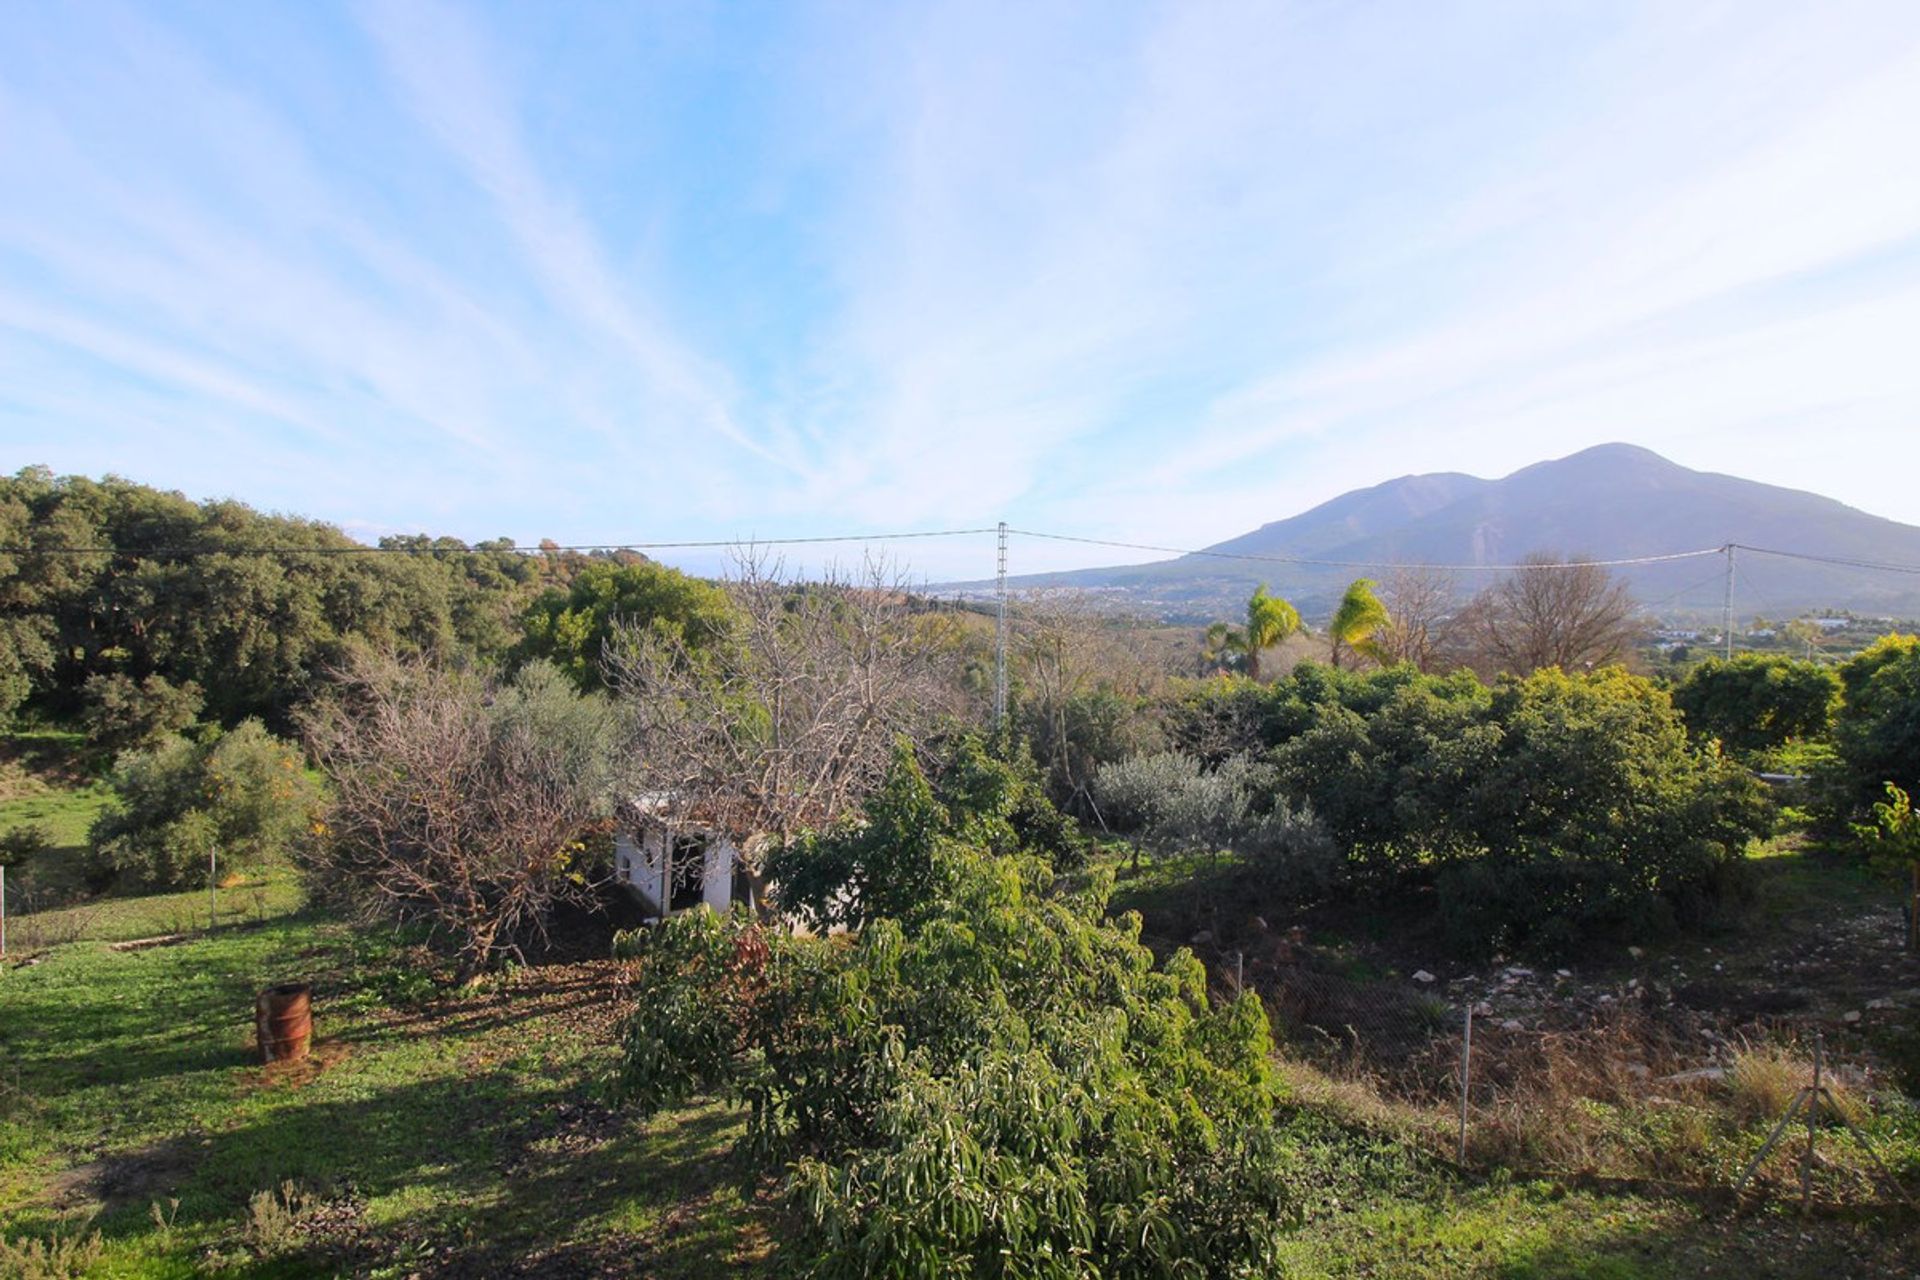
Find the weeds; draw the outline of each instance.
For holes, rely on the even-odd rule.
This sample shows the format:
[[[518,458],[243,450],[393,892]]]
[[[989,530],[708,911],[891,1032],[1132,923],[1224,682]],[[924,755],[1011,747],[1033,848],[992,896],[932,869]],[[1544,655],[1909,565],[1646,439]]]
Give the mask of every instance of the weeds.
[[[243,1232],[244,1243],[254,1255],[265,1258],[293,1251],[301,1236],[300,1222],[313,1200],[291,1180],[284,1180],[277,1189],[257,1191],[250,1197]]]
[[[63,1229],[56,1229],[53,1235],[44,1239],[24,1239],[14,1242],[0,1236],[0,1276],[7,1280],[79,1280],[100,1261],[104,1247],[101,1235],[96,1231],[85,1233],[85,1224],[80,1229],[70,1233]]]

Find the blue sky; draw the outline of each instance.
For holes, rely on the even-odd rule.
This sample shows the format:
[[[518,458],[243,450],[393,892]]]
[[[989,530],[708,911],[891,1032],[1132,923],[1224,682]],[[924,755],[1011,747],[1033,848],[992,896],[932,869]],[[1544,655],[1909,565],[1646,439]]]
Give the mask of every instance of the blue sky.
[[[1920,524],[1920,5],[1893,3],[909,4],[13,4],[0,19],[0,465],[104,473],[336,520],[360,536],[411,530],[575,542],[797,535],[993,523],[1185,546],[1217,541],[1360,485],[1429,469],[1493,475],[1609,439],[1641,442],[1683,463],[1821,491],[1877,513]],[[913,567],[931,576],[985,575],[991,547],[915,544]],[[1107,562],[1108,551],[1023,543],[1016,570]]]

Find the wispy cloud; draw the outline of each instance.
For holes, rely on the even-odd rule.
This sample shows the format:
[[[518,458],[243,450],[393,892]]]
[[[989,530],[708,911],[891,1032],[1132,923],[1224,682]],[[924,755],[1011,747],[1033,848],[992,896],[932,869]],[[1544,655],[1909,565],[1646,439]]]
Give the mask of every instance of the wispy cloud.
[[[1920,411],[1920,373],[1904,347],[1920,322],[1920,171],[1904,161],[1920,106],[1920,13],[1895,2],[1830,11],[1771,5],[1367,8],[1257,4],[642,11],[532,10],[426,1],[222,17],[77,7],[15,15],[0,65],[0,446],[66,467],[154,468],[152,479],[387,528],[433,523],[475,536],[765,535],[997,519],[1190,546],[1283,516],[1348,487],[1419,469],[1506,470],[1607,439],[1628,438],[1697,464],[1813,488],[1903,519],[1920,515],[1900,469],[1854,466],[1860,451],[1898,448]],[[980,549],[923,547],[915,561],[936,575],[978,569]]]

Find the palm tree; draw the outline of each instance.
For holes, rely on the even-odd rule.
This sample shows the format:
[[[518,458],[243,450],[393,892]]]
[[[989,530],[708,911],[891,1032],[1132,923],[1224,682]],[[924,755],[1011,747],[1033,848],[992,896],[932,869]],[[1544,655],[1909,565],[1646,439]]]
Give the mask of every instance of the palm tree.
[[[1234,652],[1243,655],[1247,675],[1254,680],[1260,680],[1260,655],[1267,649],[1277,646],[1300,629],[1300,618],[1296,609],[1284,599],[1268,594],[1267,585],[1262,582],[1248,600],[1245,627],[1237,630],[1224,623],[1215,623],[1207,632],[1208,652],[1212,657]]]
[[[1363,578],[1354,581],[1346,590],[1329,627],[1332,666],[1339,669],[1343,650],[1364,656],[1376,656],[1373,644],[1374,636],[1391,624],[1389,614],[1374,592],[1375,584],[1372,580]]]

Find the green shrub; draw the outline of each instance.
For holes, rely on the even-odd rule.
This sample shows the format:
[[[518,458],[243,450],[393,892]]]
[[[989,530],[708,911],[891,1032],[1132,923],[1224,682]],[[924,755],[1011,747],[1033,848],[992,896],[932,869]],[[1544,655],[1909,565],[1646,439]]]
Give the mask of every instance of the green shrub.
[[[783,911],[816,931],[838,926],[857,929],[875,918],[909,919],[926,903],[945,897],[958,865],[974,849],[1002,855],[1023,849],[1044,855],[1057,872],[1083,865],[1089,841],[1046,797],[1029,762],[1010,764],[994,757],[976,735],[967,734],[935,745],[935,777],[929,781],[910,742],[897,742],[883,786],[865,802],[862,813],[823,832],[806,832],[771,851],[765,868]]]
[[[318,790],[307,775],[298,749],[268,733],[257,721],[250,721],[204,744],[173,737],[152,748],[124,754],[117,763],[111,780],[117,801],[92,824],[89,879],[98,885],[114,880],[141,888],[174,888],[204,883],[210,851],[217,851],[221,869],[253,865],[282,854],[309,828],[319,805]]]
[[[1440,892],[1441,920],[1454,944],[1469,951],[1524,946],[1560,951],[1590,938],[1648,934],[1700,921],[1743,893],[1744,846],[1773,823],[1761,784],[1730,762],[1692,742],[1665,692],[1617,668],[1574,677],[1549,669],[1503,683],[1486,698],[1443,696],[1423,683],[1407,683],[1370,716],[1343,706],[1322,706],[1315,725],[1277,753],[1281,790],[1306,801],[1347,853],[1352,870],[1379,885],[1429,877]]]
[[[1839,667],[1844,696],[1835,723],[1835,745],[1840,764],[1832,780],[1830,803],[1840,821],[1862,813],[1882,796],[1884,786],[1890,782],[1911,793],[1920,790],[1920,635],[1887,635]]]
[[[1271,1113],[1276,1097],[1267,1020],[1256,996],[1212,1005],[1200,964],[1184,951],[1159,969],[1138,939],[1139,918],[1105,919],[1109,875],[1078,896],[1056,896],[1051,872],[1040,860],[970,856],[956,861],[946,895],[917,903],[913,925],[878,919],[851,941],[772,934],[742,915],[681,914],[652,935],[621,943],[640,963],[625,1042],[624,1091],[648,1112],[697,1094],[720,1093],[749,1107],[745,1147],[763,1166],[787,1169],[786,1186],[822,1275],[1053,1276],[1268,1275],[1288,1195]]]
[[[1694,734],[1718,739],[1728,750],[1748,755],[1780,748],[1792,742],[1820,737],[1827,732],[1840,696],[1841,682],[1829,668],[1782,655],[1741,654],[1729,661],[1713,657],[1694,667],[1672,692],[1672,700]]]
[[[29,823],[14,827],[0,834],[0,867],[11,867],[18,866],[43,853],[54,844],[52,832],[43,824]]]
[[[164,739],[187,729],[198,715],[204,702],[198,685],[190,681],[177,686],[154,674],[139,682],[121,673],[90,676],[83,689],[87,704],[80,720],[90,746],[113,754],[156,745]]]

